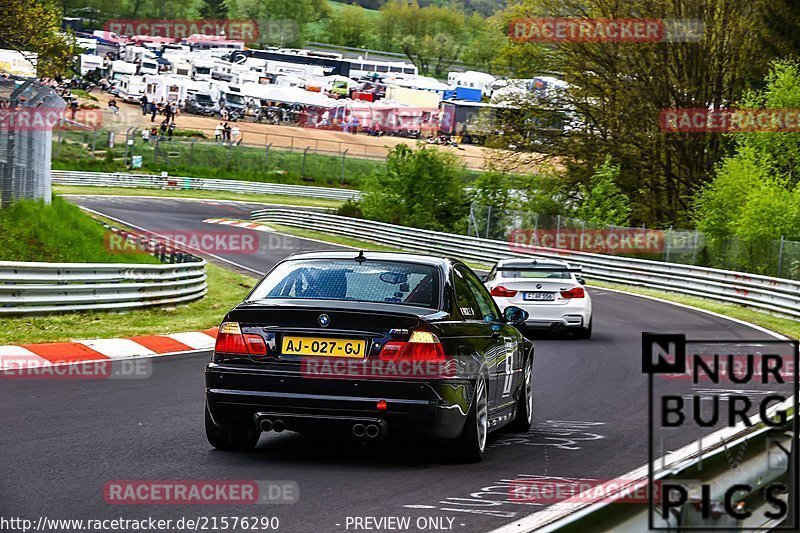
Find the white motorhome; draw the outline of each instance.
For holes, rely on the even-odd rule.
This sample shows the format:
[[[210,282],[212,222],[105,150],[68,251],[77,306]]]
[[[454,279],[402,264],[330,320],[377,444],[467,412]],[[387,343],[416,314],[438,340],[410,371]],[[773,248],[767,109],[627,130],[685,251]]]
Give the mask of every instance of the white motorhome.
[[[107,77],[110,81],[122,79],[122,77],[136,74],[136,65],[120,60],[115,60],[110,63],[109,70]]]
[[[81,76],[85,76],[90,72],[94,70],[103,68],[103,58],[99,56],[90,54],[79,54],[79,60],[80,64],[79,68]]]
[[[188,79],[182,77],[171,75],[154,75],[148,74],[144,76],[146,87],[145,93],[148,97],[148,101],[156,103],[162,102],[175,102],[182,103],[186,100]]]
[[[127,75],[119,78],[119,82],[116,86],[116,91],[119,98],[126,102],[134,103],[138,103],[146,91],[147,85],[143,76],[131,75]]]
[[[171,73],[178,76],[182,76],[190,78],[192,74],[193,63],[188,58],[184,57],[178,57],[174,56],[169,58],[169,61],[171,61]]]
[[[29,52],[23,52],[12,50],[2,49],[0,52],[0,69],[11,74],[27,77],[36,77],[36,73],[37,54]]]
[[[142,58],[139,71],[141,75],[145,75],[149,74],[156,75],[159,73],[159,62],[154,58]]]
[[[496,78],[490,74],[476,71],[467,71],[465,72],[452,72],[448,73],[448,84],[458,86],[480,89],[482,96],[491,97]]]
[[[212,57],[204,55],[200,55],[196,58],[197,53],[194,53],[192,59],[192,64],[191,77],[195,80],[212,80],[213,78],[212,72],[215,60]]]
[[[130,63],[134,63],[138,60],[149,58],[153,58],[154,56],[153,52],[144,47],[133,45],[125,45],[124,51],[121,55],[125,61]]]

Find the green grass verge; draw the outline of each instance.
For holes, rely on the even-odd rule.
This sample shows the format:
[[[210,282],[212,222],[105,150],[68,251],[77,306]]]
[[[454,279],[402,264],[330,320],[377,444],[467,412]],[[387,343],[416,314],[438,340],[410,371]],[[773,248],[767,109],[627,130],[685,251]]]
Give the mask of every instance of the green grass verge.
[[[80,208],[55,196],[50,206],[38,201],[26,200],[15,202],[8,207],[0,210],[0,260],[11,261],[79,262],[86,263],[159,263],[157,259],[147,254],[134,252],[121,253],[110,250],[107,245],[108,231],[82,212]]]
[[[171,190],[140,188],[101,187],[53,185],[53,192],[57,194],[127,196],[150,196],[170,198],[197,198],[215,200],[229,200],[311,207],[338,208],[343,202],[336,200],[320,199],[304,197],[261,194],[251,194],[197,190]]]
[[[213,264],[207,264],[208,293],[202,300],[172,308],[154,308],[120,312],[93,312],[0,319],[0,344],[19,343],[55,342],[83,339],[127,337],[137,335],[163,334],[206,329],[219,325],[224,315],[245,297],[257,280],[253,277],[240,274]]]
[[[302,149],[294,151],[271,149],[267,158],[265,148],[243,145],[230,148],[213,142],[189,142],[185,139],[176,138],[172,141],[162,141],[156,154],[155,143],[144,144],[135,136],[132,154],[142,156],[141,172],[156,173],[167,171],[172,175],[275,183],[302,184],[346,188],[359,188],[364,178],[385,166],[385,161],[359,158],[350,155],[344,159],[344,180],[342,180],[342,156],[313,153],[308,153],[304,160]],[[54,140],[52,168],[59,170],[99,171],[110,172],[128,171],[123,161],[126,150],[123,137],[118,136],[114,149],[108,149],[108,136],[106,132],[99,133],[95,140],[89,132],[60,132],[61,144]],[[97,153],[94,158],[91,153],[92,142]]]
[[[589,285],[593,287],[615,289],[631,293],[658,298],[669,301],[694,307],[749,322],[793,338],[800,338],[800,321],[781,317],[735,305],[675,293],[620,284],[589,280]]]

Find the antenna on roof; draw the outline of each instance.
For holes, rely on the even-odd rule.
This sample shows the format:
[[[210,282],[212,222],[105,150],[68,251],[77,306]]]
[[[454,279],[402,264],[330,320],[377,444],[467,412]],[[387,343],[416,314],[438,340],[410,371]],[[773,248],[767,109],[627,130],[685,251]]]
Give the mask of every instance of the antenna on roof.
[[[358,255],[353,259],[360,264],[364,262],[367,258],[364,256],[364,252],[365,251],[361,250]]]

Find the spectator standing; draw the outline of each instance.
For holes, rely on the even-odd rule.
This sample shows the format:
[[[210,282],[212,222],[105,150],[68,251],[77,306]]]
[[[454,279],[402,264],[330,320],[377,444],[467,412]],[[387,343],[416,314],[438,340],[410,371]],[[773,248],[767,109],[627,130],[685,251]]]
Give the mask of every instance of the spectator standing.
[[[215,136],[215,142],[219,142],[222,138],[223,132],[223,126],[221,122],[216,125],[214,132]]]
[[[232,140],[231,138],[232,143],[237,143],[238,139],[239,141],[240,130],[239,126],[235,123],[231,131]]]
[[[171,142],[176,126],[174,121],[170,122],[167,128],[168,134],[168,138]]]
[[[150,130],[147,128],[143,128],[141,132],[142,139],[145,144],[149,144],[150,134]]]
[[[225,143],[230,143],[231,137],[231,132],[232,130],[230,125],[226,122],[223,127],[223,138]]]
[[[154,122],[158,109],[156,103],[151,101],[150,105],[151,115],[151,122]]]
[[[148,109],[148,99],[146,95],[141,96],[140,104],[142,109],[142,114],[144,117],[147,113]]]

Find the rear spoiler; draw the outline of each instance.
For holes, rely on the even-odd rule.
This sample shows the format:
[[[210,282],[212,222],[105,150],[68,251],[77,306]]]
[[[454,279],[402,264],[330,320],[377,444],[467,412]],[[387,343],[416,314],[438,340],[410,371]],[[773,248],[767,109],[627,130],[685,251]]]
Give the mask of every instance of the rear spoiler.
[[[563,272],[572,272],[577,273],[582,272],[582,267],[571,267],[549,266],[542,266],[534,265],[526,266],[522,265],[520,266],[507,266],[497,267],[496,271],[532,271]]]

